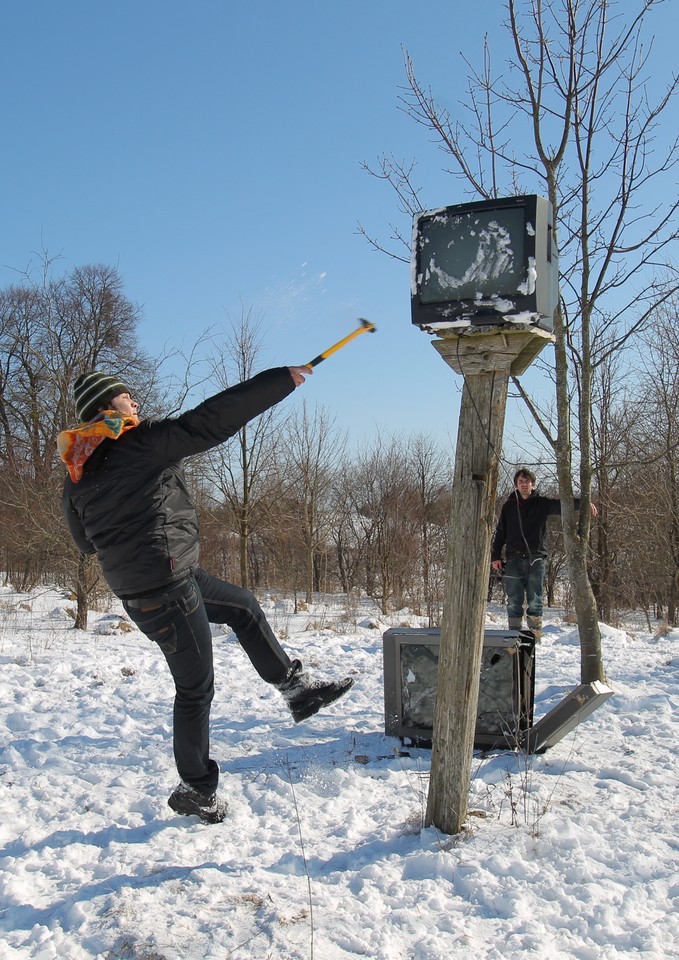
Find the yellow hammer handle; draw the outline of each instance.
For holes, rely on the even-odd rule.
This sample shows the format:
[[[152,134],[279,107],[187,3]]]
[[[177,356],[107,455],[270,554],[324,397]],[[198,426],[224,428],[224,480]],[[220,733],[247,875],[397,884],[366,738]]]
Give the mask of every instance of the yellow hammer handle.
[[[320,354],[305,366],[311,367],[315,366],[351,341],[362,333],[367,332],[374,332],[376,328],[373,324],[364,324]]]

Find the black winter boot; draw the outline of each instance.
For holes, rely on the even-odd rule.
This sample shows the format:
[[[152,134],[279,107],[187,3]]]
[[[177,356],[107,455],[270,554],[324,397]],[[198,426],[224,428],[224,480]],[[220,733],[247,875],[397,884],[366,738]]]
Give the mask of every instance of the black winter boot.
[[[276,684],[287,703],[295,722],[300,722],[310,717],[316,713],[323,707],[333,703],[346,693],[354,684],[353,679],[348,677],[337,681],[312,680],[303,668],[301,661],[294,659],[286,678],[282,683]]]
[[[200,793],[181,780],[177,787],[168,799],[168,804],[176,813],[187,816],[195,815],[205,822],[212,824],[222,822],[226,817],[228,807],[227,803],[215,794],[208,796]]]

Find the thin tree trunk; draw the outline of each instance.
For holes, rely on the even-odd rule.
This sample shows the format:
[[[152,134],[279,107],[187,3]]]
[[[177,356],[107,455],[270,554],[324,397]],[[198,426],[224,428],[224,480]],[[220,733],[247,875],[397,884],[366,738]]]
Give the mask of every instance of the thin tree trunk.
[[[89,560],[88,556],[80,553],[76,570],[75,588],[76,596],[76,613],[74,625],[75,629],[87,630],[89,608],[87,582],[87,572],[89,564]]]

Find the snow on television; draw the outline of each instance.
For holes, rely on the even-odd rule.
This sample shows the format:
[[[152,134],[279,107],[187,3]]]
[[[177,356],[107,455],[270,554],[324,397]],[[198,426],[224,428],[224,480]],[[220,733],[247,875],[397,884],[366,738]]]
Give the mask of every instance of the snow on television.
[[[508,325],[536,326],[551,332],[558,298],[558,255],[554,239],[551,203],[537,194],[454,205],[419,213],[414,217],[411,268],[411,290],[412,322],[427,332],[445,335],[445,331],[469,326]]]

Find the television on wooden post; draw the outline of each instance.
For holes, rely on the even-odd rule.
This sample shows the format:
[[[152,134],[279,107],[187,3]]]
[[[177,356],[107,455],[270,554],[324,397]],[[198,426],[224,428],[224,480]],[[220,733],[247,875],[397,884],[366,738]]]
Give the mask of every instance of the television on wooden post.
[[[555,243],[551,203],[536,194],[448,206],[420,213],[414,217],[411,259],[411,300],[412,322],[428,332],[444,334],[445,330],[468,326],[516,324],[535,326],[551,331],[558,298],[558,256]]]
[[[534,696],[534,637],[528,632],[501,630],[485,630],[484,635],[474,747],[481,749],[515,749],[520,745],[532,723]],[[440,640],[440,629],[390,628],[383,635],[385,733],[420,746],[431,747],[432,738]]]

